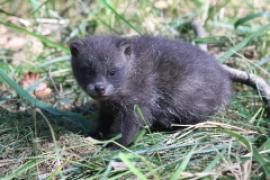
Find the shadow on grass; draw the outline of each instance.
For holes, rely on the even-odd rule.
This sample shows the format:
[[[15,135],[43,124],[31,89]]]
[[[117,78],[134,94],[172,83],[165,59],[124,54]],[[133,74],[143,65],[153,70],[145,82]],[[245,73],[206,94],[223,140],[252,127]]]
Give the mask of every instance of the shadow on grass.
[[[57,139],[57,137],[67,133],[72,133],[87,136],[88,134],[83,131],[79,125],[77,125],[58,116],[54,116],[44,112],[42,112],[45,117],[49,120],[49,125],[43,116],[37,111],[33,109],[29,109],[24,111],[16,112],[12,112],[1,107],[0,108],[0,142],[5,142],[1,140],[4,135],[15,135],[17,138],[22,137],[36,137],[34,136],[45,138],[50,141],[52,140],[52,134],[48,126],[51,125],[55,135]],[[81,113],[79,109],[74,110],[78,113]]]
[[[49,121],[49,125],[44,118],[41,114],[30,109],[19,112],[12,112],[4,108],[0,107],[0,176],[4,176],[8,174],[33,159],[51,159],[53,163],[55,156],[55,148],[59,148],[63,151],[68,151],[64,147],[78,147],[69,151],[75,154],[80,154],[83,160],[84,154],[91,153],[95,148],[91,139],[85,138],[88,135],[81,132],[83,132],[78,126],[68,123],[59,117],[46,114],[44,114]],[[49,126],[54,130],[52,134]],[[42,171],[47,171],[43,167]],[[54,138],[57,140],[55,145]]]

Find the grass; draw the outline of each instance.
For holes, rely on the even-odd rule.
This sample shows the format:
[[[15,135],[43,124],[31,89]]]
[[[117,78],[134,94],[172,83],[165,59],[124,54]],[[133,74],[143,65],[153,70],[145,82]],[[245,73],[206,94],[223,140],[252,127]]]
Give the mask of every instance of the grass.
[[[128,36],[138,34],[151,34],[184,39],[193,43],[209,43],[209,53],[216,56],[220,62],[263,76],[270,84],[269,63],[270,59],[269,0],[258,1],[202,1],[198,0],[184,1],[177,0],[163,1],[106,0],[92,1],[62,1],[46,0],[42,2],[34,0],[27,1],[11,0],[0,0],[0,7],[0,83],[0,179],[141,179],[263,179],[270,178],[270,140],[269,133],[270,121],[265,116],[265,108],[258,93],[250,88],[239,84],[234,85],[235,91],[230,104],[225,112],[218,113],[207,122],[187,127],[179,132],[155,132],[139,135],[134,145],[127,148],[122,147],[118,150],[112,151],[104,146],[110,142],[117,143],[113,139],[101,142],[86,136],[83,130],[92,130],[95,113],[89,110],[87,103],[89,99],[77,85],[71,74],[67,45],[70,40],[76,37],[82,37],[88,34],[111,33]],[[30,71],[37,72],[53,91],[53,96],[42,100],[38,100],[29,95],[30,91],[22,89],[18,82],[22,79],[23,75]],[[198,18],[204,24],[209,36],[200,40],[184,25],[194,18]]]

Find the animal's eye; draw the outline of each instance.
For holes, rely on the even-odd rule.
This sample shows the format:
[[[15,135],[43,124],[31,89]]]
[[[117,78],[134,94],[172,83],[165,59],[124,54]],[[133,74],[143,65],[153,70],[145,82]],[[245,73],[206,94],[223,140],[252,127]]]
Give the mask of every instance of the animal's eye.
[[[116,74],[117,70],[118,69],[113,69],[107,72],[109,73],[106,73],[110,76],[114,76]]]

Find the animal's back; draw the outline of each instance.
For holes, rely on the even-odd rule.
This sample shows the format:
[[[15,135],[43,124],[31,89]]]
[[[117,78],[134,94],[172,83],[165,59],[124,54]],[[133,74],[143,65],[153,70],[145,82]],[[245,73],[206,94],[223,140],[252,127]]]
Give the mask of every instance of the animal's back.
[[[177,122],[183,124],[192,124],[207,119],[221,107],[227,104],[229,100],[231,92],[231,83],[228,75],[215,60],[215,59],[206,53],[190,44],[184,42],[153,37],[145,36],[141,37],[135,38],[135,53],[138,57],[137,60],[141,62],[137,63],[142,66],[141,69],[148,69],[148,74],[155,74],[155,79],[153,83],[157,94],[156,102],[152,108],[153,115],[156,121],[166,124],[169,122]]]

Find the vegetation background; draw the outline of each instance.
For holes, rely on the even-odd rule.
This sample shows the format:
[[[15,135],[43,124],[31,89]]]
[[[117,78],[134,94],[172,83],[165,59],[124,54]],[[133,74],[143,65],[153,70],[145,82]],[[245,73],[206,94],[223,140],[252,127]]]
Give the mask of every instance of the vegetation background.
[[[234,88],[235,92],[225,113],[220,113],[207,122],[191,126],[179,132],[149,132],[143,136],[139,136],[133,146],[113,151],[103,147],[114,139],[101,142],[86,136],[84,131],[92,128],[95,115],[88,103],[90,99],[80,90],[73,78],[70,68],[68,42],[75,37],[83,37],[89,34],[115,34],[128,36],[142,34],[150,34],[185,40],[195,44],[208,44],[209,52],[216,57],[219,62],[262,76],[270,83],[270,0],[264,0],[226,0],[222,1],[212,0],[125,0],[66,0],[0,0],[0,139],[0,179],[140,179],[263,179],[270,178],[270,120],[265,115],[265,108],[257,91],[243,85],[235,84]],[[197,38],[187,23],[196,18],[203,24],[208,34],[207,38]]]

